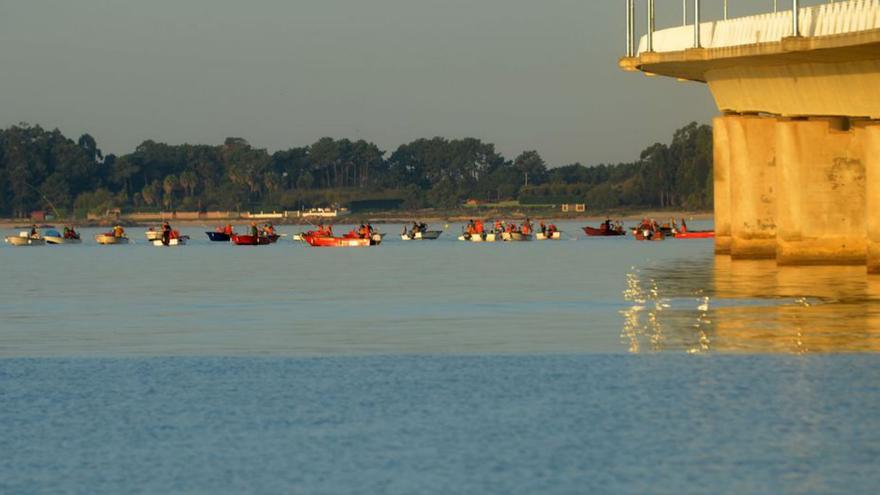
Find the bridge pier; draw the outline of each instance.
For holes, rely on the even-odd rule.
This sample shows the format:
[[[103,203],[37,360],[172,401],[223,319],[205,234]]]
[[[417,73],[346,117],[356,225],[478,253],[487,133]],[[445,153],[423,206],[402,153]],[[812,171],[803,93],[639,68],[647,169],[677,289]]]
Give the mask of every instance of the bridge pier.
[[[727,131],[727,120],[731,117],[725,116],[721,116],[713,118],[713,167],[715,250],[715,254],[730,254],[731,236],[730,181],[730,149]]]
[[[779,118],[776,125],[777,236],[776,241],[776,257],[778,265],[862,265],[866,260],[866,172],[861,143],[861,134],[850,128],[849,118],[811,118],[807,120],[796,120]]]
[[[751,259],[774,258],[776,254],[776,166],[775,118],[746,115],[724,117],[727,141],[719,144],[728,148],[729,171],[730,255],[735,259]],[[724,149],[717,151],[723,154]]]
[[[855,129],[861,143],[866,171],[866,201],[865,205],[867,216],[866,220],[867,232],[867,270],[869,274],[880,274],[880,121],[870,121],[857,124]]]

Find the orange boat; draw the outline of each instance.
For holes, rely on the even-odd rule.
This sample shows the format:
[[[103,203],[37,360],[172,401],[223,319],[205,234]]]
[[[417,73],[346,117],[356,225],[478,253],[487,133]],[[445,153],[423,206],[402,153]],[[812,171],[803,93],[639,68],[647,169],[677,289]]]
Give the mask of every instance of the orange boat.
[[[678,232],[673,235],[677,239],[684,239],[707,238],[714,238],[715,236],[714,231],[688,231],[684,232]]]
[[[301,235],[301,239],[313,247],[363,247],[376,246],[380,244],[382,240],[382,234],[374,234],[369,238],[364,238],[349,233],[342,237],[337,237],[320,232],[310,231]]]

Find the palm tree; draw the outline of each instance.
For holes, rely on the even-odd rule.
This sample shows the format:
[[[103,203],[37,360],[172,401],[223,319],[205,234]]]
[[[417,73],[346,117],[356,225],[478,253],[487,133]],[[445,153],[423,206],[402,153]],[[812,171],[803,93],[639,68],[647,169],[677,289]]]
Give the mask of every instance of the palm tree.
[[[178,179],[175,175],[171,174],[166,176],[163,182],[163,189],[165,193],[165,203],[167,208],[171,209],[173,205],[173,194],[178,188],[180,184]]]

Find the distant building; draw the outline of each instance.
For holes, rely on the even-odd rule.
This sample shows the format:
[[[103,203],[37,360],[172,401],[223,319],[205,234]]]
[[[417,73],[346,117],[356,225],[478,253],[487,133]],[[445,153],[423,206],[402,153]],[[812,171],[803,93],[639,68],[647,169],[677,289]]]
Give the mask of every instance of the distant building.
[[[585,204],[561,204],[561,211],[565,213],[575,212],[577,213],[581,213],[585,212]]]
[[[47,218],[47,213],[43,210],[35,210],[30,213],[30,219],[35,222],[42,222],[46,220]]]
[[[349,210],[346,208],[312,208],[310,209],[301,211],[300,214],[301,217],[311,217],[328,218],[332,218],[345,215],[349,213]]]

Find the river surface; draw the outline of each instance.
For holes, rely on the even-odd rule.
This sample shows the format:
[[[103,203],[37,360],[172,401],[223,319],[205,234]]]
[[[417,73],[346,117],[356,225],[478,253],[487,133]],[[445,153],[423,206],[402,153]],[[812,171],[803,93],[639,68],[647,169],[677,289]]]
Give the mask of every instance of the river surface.
[[[97,246],[86,228],[82,246],[0,247],[0,431],[0,493],[228,492],[293,493],[875,493],[880,476],[880,282],[857,267],[777,267],[773,261],[736,261],[712,255],[712,240],[637,242],[630,238],[586,238],[575,223],[559,222],[566,235],[562,241],[480,244],[456,241],[461,225],[451,224],[439,241],[399,241],[400,225],[380,226],[388,235],[380,247],[364,249],[314,249],[286,240],[261,248],[209,242],[201,228],[183,227],[193,238],[188,246],[160,249],[147,244],[140,229],[129,229],[135,245]],[[693,221],[692,230],[712,226]]]

